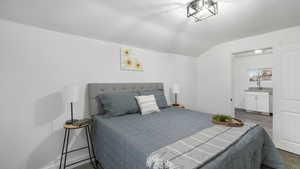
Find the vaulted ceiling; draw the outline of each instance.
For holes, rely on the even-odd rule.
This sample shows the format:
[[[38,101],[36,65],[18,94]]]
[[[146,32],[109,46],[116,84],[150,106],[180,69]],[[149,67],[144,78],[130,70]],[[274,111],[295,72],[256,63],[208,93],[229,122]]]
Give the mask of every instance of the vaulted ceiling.
[[[0,0],[0,18],[11,20],[52,30],[62,32],[103,40],[170,53],[174,53],[193,56],[198,56],[206,50],[217,44],[232,40],[264,33],[289,27],[300,25],[300,0],[219,0],[219,15],[195,24],[193,20],[186,18],[186,4],[192,0]]]

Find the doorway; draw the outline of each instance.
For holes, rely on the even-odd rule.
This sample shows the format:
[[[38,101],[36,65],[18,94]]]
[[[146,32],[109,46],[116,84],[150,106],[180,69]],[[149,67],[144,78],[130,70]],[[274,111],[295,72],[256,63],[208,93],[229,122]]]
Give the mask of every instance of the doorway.
[[[272,82],[273,61],[272,48],[262,48],[264,49],[252,50],[232,54],[232,109],[234,116],[242,120],[247,120],[261,125],[272,138],[273,134],[273,80]]]

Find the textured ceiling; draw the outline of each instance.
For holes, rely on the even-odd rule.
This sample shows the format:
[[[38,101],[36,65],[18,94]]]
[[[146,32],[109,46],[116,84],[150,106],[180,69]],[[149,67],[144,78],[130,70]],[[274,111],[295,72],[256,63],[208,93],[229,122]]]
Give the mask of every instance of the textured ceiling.
[[[48,29],[62,32],[84,36],[96,39],[104,40],[165,52],[194,56],[198,56],[206,50],[217,44],[224,42],[268,32],[293,26],[300,25],[300,0],[219,0],[219,15],[199,23],[195,23],[191,20],[186,18],[186,11],[185,6],[191,0],[0,0],[0,18],[7,19]]]

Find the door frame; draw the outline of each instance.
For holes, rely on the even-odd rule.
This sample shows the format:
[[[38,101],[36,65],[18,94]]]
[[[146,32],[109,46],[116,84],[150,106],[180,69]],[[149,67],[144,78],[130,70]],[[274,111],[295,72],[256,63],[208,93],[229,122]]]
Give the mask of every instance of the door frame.
[[[230,78],[230,94],[231,94],[230,98],[232,98],[230,105],[231,114],[235,116],[235,107],[237,100],[234,99],[235,92],[234,87],[235,87],[234,84],[235,77],[234,76],[234,62],[237,57],[232,54],[230,54],[230,67],[231,71]],[[273,93],[272,100],[273,98],[272,104],[272,108],[271,107],[268,109],[272,109],[272,114],[273,112],[272,120],[274,121],[275,104],[275,99],[274,90],[275,92],[274,83],[274,67],[275,67],[274,63],[276,52],[276,47],[274,47],[275,45],[274,45],[270,47],[272,47],[272,53],[270,54],[272,57],[271,63],[272,61],[273,78],[272,83]],[[272,138],[274,135],[274,124],[273,122],[272,128]],[[250,55],[249,57],[251,57]]]
[[[230,92],[231,96],[230,97],[232,100],[230,104],[230,109],[232,114],[234,115],[235,113],[235,101],[233,97],[234,97],[234,61],[236,58],[237,57],[232,54],[230,54],[230,70],[231,68],[230,73],[231,71],[230,78]],[[275,101],[274,90],[274,66],[275,68],[274,60],[276,53],[275,55],[276,50],[275,52],[275,48],[276,47],[272,46],[272,51],[273,49],[271,56],[272,54],[272,65],[273,75],[272,79],[273,78],[272,82],[273,94],[273,103],[272,107],[273,111],[272,113],[276,112],[275,111],[275,106],[274,99]]]
[[[232,115],[235,116],[235,102],[233,98],[234,94],[234,75],[233,77],[234,71],[234,61],[235,57],[231,52],[230,55],[230,91],[231,89],[230,94],[231,94],[230,99],[230,103],[229,107],[231,108],[229,108]]]

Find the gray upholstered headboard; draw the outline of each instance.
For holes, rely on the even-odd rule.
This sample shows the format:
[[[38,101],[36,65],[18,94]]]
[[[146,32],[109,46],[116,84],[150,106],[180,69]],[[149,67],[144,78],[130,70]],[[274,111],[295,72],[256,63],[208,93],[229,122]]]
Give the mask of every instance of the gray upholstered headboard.
[[[92,84],[88,84],[88,94],[89,110],[90,112],[89,113],[94,115],[99,113],[99,112],[103,112],[102,108],[100,106],[99,108],[100,110],[98,111],[98,106],[96,100],[96,96],[103,93],[122,92],[136,91],[140,91],[157,89],[164,90],[164,88],[163,83],[90,83]]]

